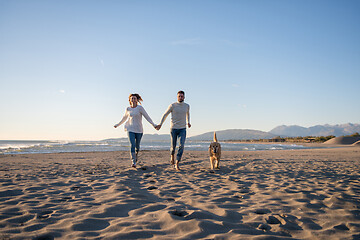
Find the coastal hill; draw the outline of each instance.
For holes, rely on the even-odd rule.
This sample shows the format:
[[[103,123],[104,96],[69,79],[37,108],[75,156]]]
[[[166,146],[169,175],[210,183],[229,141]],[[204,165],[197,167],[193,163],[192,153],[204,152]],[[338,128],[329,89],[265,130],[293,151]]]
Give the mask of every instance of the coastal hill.
[[[268,139],[276,137],[277,136],[270,133],[257,130],[243,129],[230,129],[228,130],[216,131],[216,134],[219,141],[232,140],[236,140],[255,139]],[[203,134],[187,138],[190,140],[205,141],[209,140],[213,141],[213,132],[208,132]]]
[[[360,124],[346,123],[348,124],[328,125],[329,124],[323,125],[318,125],[307,128],[296,125],[287,126],[285,125],[279,126],[268,132],[277,136],[295,137],[316,136],[326,136],[333,135],[337,137],[340,136],[348,135],[352,134],[356,132],[360,132]]]
[[[267,139],[271,139],[279,136],[282,137],[302,137],[311,136],[315,137],[324,136],[328,136],[332,135],[337,137],[352,134],[356,132],[360,132],[360,124],[346,123],[348,124],[334,125],[318,125],[307,128],[295,125],[288,126],[284,125],[277,127],[268,132],[256,130],[246,129],[236,129],[220,130],[216,130],[217,137],[219,141],[234,140],[246,140]],[[144,134],[142,140],[147,141],[170,141],[170,134]],[[213,141],[213,131],[198,135],[186,138],[189,140],[200,141]],[[119,139],[107,139],[104,141],[119,140]],[[127,140],[127,138],[120,138],[123,140]]]
[[[256,130],[240,129],[230,129],[228,130],[216,131],[217,137],[219,141],[234,140],[257,139],[268,139],[276,137],[276,136],[270,133],[265,132]],[[170,141],[170,134],[144,134],[141,141]],[[212,141],[214,132],[212,131],[206,133],[190,137],[187,137],[187,140],[198,141]],[[127,140],[127,138],[116,138],[114,139],[106,139],[105,141]]]
[[[289,126],[283,125],[275,128],[268,132],[261,131],[257,130],[243,129],[235,129],[216,131],[217,137],[219,141],[234,140],[243,140],[266,139],[271,139],[279,136],[284,137],[299,137],[314,136],[312,137],[328,136],[332,135],[337,137],[352,134],[356,132],[360,132],[360,124],[346,123],[348,124],[328,125],[318,125],[307,128],[295,125]],[[213,138],[213,131],[191,137],[187,138],[190,140],[204,140],[211,141]]]
[[[271,139],[277,136],[267,132],[255,130],[243,129],[230,129],[228,130],[224,130],[216,131],[217,137],[219,141],[234,140],[240,140],[261,139]],[[141,141],[170,141],[170,134],[144,134]],[[190,137],[187,137],[187,140],[198,141],[212,141],[214,132],[212,131],[206,133]],[[127,140],[127,138],[115,138],[113,139],[106,139],[105,141]]]

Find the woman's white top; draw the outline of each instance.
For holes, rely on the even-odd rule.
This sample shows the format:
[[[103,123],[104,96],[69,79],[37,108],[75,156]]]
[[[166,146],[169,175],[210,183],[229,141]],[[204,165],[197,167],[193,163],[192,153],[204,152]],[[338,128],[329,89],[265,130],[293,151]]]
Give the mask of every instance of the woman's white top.
[[[125,123],[124,127],[124,130],[130,132],[139,133],[143,133],[142,118],[143,115],[147,121],[152,125],[155,127],[156,126],[145,110],[141,105],[136,105],[138,106],[134,108],[130,107],[127,107],[127,108],[124,115],[122,119],[118,124],[119,125],[123,124],[126,120],[129,120]]]

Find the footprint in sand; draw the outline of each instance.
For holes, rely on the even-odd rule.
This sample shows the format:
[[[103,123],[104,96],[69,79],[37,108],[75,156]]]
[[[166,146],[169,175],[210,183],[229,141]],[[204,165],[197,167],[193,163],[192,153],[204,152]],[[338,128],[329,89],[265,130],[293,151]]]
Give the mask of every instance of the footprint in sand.
[[[333,227],[335,228],[333,229],[346,231],[350,230],[345,224],[341,224]]]
[[[274,216],[268,216],[270,217],[266,218],[266,222],[269,224],[280,224],[282,223],[278,220],[280,219],[278,219]]]
[[[261,214],[261,215],[270,213],[272,212],[268,209],[259,209],[255,210],[256,215],[257,214]]]
[[[52,210],[45,210],[41,212],[36,215],[36,218],[39,219],[45,219],[50,217],[53,212]]]
[[[105,220],[95,219],[86,219],[78,223],[73,225],[72,228],[73,230],[78,231],[97,231],[102,230],[108,227],[110,224],[109,222]]]
[[[271,229],[271,227],[269,225],[265,224],[260,224],[258,227],[258,229],[266,231],[270,231]]]
[[[183,217],[187,215],[188,213],[186,211],[180,210],[174,209],[176,210],[170,211],[168,212],[171,214],[179,217]]]
[[[165,201],[169,202],[174,201],[176,200],[173,198],[166,198]]]

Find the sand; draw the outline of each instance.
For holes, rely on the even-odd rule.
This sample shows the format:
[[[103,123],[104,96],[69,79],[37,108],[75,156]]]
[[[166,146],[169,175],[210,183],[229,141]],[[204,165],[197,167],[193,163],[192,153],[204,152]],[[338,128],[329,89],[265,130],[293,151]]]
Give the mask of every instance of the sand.
[[[300,150],[241,152],[224,152],[219,171],[210,171],[207,152],[185,152],[181,172],[176,172],[169,164],[168,151],[143,151],[140,156],[142,168],[134,169],[130,168],[129,152],[36,154],[22,155],[0,155],[0,239],[328,239],[360,239],[360,150],[357,146],[345,148]]]
[[[358,141],[360,141],[360,137],[355,137],[343,136],[339,136],[341,137],[336,137],[329,140],[323,143],[326,145],[327,144],[344,145],[350,145],[356,143]]]

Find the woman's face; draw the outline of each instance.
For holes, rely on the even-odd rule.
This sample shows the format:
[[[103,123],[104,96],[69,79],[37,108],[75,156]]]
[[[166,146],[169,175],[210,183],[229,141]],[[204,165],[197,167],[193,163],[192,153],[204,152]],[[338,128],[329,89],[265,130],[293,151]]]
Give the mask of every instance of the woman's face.
[[[135,96],[131,96],[131,98],[129,100],[131,106],[137,106],[137,97]]]

